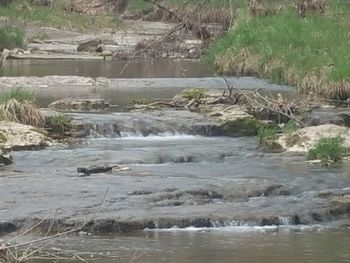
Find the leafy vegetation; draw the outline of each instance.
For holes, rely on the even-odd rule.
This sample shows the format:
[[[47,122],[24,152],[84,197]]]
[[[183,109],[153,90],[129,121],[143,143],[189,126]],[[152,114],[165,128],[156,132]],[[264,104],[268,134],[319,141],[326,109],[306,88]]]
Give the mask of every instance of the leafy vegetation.
[[[344,10],[331,4],[327,10],[331,13],[346,13],[338,16],[318,14],[311,14],[302,19],[294,10],[284,10],[281,14],[261,16],[247,16],[247,10],[241,10],[241,15],[238,16],[234,27],[219,39],[213,43],[207,51],[204,59],[207,63],[215,66],[220,73],[239,75],[253,75],[269,79],[276,83],[282,83],[297,86],[302,92],[318,94],[334,99],[347,99],[350,95],[350,55],[348,45],[350,41],[349,28],[348,10]]]
[[[44,123],[44,118],[35,103],[35,99],[32,93],[23,90],[18,88],[3,94],[0,98],[0,120],[12,121],[24,124],[31,125],[38,127],[42,127]]]
[[[322,164],[326,165],[332,162],[336,162],[340,160],[343,156],[346,151],[345,147],[344,146],[344,139],[339,136],[337,137],[330,137],[326,138],[326,137],[322,138],[308,151],[307,158],[309,160],[321,160]]]
[[[19,27],[9,26],[1,26],[0,29],[0,51],[4,49],[5,48],[11,49],[16,47],[20,47],[23,45],[24,33]],[[0,8],[1,10],[1,5]]]
[[[53,1],[52,6],[48,7],[47,6],[33,5],[26,4],[20,0],[14,0],[6,6],[0,6],[0,16],[8,18],[11,22],[15,24],[34,23],[38,25],[51,26],[56,28],[81,30],[95,28],[117,28],[120,24],[120,20],[115,14],[107,14],[99,16],[91,16],[70,11],[69,5],[71,1]]]

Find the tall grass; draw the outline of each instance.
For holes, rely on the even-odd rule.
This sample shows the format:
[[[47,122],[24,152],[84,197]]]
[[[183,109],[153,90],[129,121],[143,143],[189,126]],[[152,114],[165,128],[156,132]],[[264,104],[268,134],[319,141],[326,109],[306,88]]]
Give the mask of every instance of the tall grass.
[[[236,21],[236,25],[225,35],[220,38],[207,50],[204,61],[216,67],[219,72],[236,75],[252,75],[269,79],[276,83],[287,84],[297,86],[301,91],[318,93],[330,97],[343,99],[340,93],[344,94],[345,100],[350,94],[350,54],[349,50],[350,36],[349,31],[350,27],[349,16],[345,15],[334,16],[313,14],[303,18],[299,17],[295,11],[287,10],[278,15],[255,17],[242,16]]]
[[[23,45],[24,33],[20,28],[6,25],[7,26],[0,26],[0,51],[4,49],[5,48],[11,49],[16,47],[20,47]]]
[[[30,125],[38,127],[42,127],[45,120],[43,116],[35,103],[35,99],[32,93],[23,90],[18,88],[5,93],[0,96],[0,120],[4,120],[9,121]]]
[[[82,30],[96,28],[117,28],[120,24],[120,20],[115,14],[106,14],[97,16],[93,16],[72,12],[69,10],[70,2],[61,0],[53,2],[52,6],[46,6],[30,5],[29,9],[24,7],[23,1],[19,0],[14,0],[7,6],[0,6],[0,15],[8,18],[12,22],[16,24],[29,23],[34,23],[38,25],[50,26],[56,28],[71,29]]]

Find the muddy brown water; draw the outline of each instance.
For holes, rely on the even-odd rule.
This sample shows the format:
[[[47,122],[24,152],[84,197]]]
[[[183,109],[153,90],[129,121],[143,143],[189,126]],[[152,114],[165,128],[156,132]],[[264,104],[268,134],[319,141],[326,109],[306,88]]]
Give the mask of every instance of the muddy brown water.
[[[71,115],[89,124],[88,137],[69,145],[57,145],[38,151],[23,151],[13,152],[14,164],[0,169],[0,222],[33,218],[50,218],[78,221],[84,220],[96,211],[107,188],[109,189],[106,201],[96,220],[115,220],[128,223],[136,222],[138,229],[129,233],[118,233],[117,225],[99,224],[87,234],[72,235],[56,240],[47,248],[54,253],[73,253],[100,263],[111,262],[143,262],[147,263],[174,262],[194,263],[229,262],[350,262],[350,235],[349,222],[336,220],[328,214],[325,202],[318,194],[325,192],[350,192],[350,162],[329,168],[307,165],[303,156],[297,155],[262,153],[256,149],[256,139],[247,137],[235,138],[201,136],[195,132],[194,126],[204,122],[200,117],[179,112],[156,116],[140,113],[120,113],[86,114],[76,113]],[[121,90],[135,94],[152,91],[150,97],[155,99],[163,90],[165,98],[173,93],[179,79],[169,79],[172,75],[162,79],[119,79],[113,76],[112,82],[121,102],[130,99]],[[94,175],[83,178],[77,176],[76,167],[111,163],[129,167],[130,171]],[[286,89],[250,78],[236,80],[237,84],[252,88],[253,84],[264,85],[273,90]],[[183,79],[192,83],[215,83],[216,79],[201,78],[208,73],[200,72],[191,79]],[[318,219],[312,218],[313,214],[320,215]],[[17,75],[25,74],[18,70]],[[27,240],[36,236],[27,236]],[[197,227],[191,226],[192,221]]]

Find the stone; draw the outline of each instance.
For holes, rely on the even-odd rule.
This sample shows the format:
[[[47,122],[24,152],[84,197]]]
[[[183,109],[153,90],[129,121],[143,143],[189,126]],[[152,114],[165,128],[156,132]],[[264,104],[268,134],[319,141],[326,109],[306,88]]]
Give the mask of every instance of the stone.
[[[324,137],[334,137],[341,136],[344,140],[344,145],[346,148],[350,148],[350,130],[349,128],[333,124],[323,124],[325,125],[312,126],[303,128],[299,130],[293,134],[299,136],[299,138],[294,145],[289,144],[288,141],[291,135],[289,134],[284,134],[278,138],[277,142],[282,146],[284,150],[292,152],[297,152],[304,153],[308,151],[317,141]]]
[[[23,55],[30,55],[31,53],[31,51],[27,50],[23,52]]]
[[[44,147],[52,144],[51,140],[48,137],[45,131],[34,127],[29,125],[25,125],[17,123],[4,121],[0,121],[0,133],[4,138],[3,147],[7,149],[19,150],[24,149],[36,149]]]
[[[63,99],[54,102],[49,105],[49,108],[60,110],[83,111],[99,111],[104,110],[109,107],[109,103],[102,99]]]
[[[102,51],[101,55],[104,56],[112,56],[113,55],[112,51],[108,50],[103,50],[105,51]]]
[[[101,43],[101,40],[94,39],[82,43],[77,47],[77,51],[80,52],[95,52],[98,47]]]
[[[0,149],[0,166],[8,165],[12,163],[12,156],[10,155],[10,151],[8,149],[4,148]]]

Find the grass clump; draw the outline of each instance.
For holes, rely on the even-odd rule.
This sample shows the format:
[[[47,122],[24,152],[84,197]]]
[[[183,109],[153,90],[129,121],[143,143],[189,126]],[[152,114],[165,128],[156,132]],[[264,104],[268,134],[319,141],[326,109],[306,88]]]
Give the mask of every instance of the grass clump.
[[[272,81],[276,83],[297,86],[302,92],[322,95],[334,99],[347,99],[350,95],[350,80],[349,76],[350,66],[350,54],[348,47],[350,40],[348,16],[344,14],[336,16],[317,14],[307,16],[303,19],[295,11],[285,10],[282,14],[250,17],[246,15],[239,17],[229,32],[213,43],[206,53],[204,61],[216,67],[218,71],[225,74],[258,76]],[[347,12],[334,10],[330,7],[328,12]]]
[[[193,88],[191,89],[185,89],[182,93],[183,98],[190,100],[194,99],[197,100],[205,96],[205,90],[202,88]]]
[[[273,127],[260,127],[257,134],[259,145],[263,145],[270,144],[270,142],[276,140],[278,136],[277,135],[277,128]]]
[[[4,48],[11,49],[17,47],[21,47],[23,46],[24,34],[23,29],[22,31],[19,27],[9,26],[1,26],[0,29],[0,51],[4,49]]]
[[[321,164],[327,165],[330,163],[339,161],[343,156],[345,154],[346,150],[344,146],[344,139],[339,136],[335,137],[326,137],[322,138],[308,151],[307,158],[309,160],[321,160]]]
[[[15,88],[5,93],[0,96],[0,102],[1,104],[13,99],[17,100],[19,102],[30,102],[34,104],[36,103],[36,100],[33,93],[22,89],[23,88]]]
[[[3,94],[0,98],[0,119],[2,120],[16,122],[37,127],[42,127],[44,123],[44,118],[37,106],[35,102],[35,99],[32,93],[23,90],[18,88]]]
[[[72,128],[72,124],[71,123],[72,119],[64,114],[57,114],[55,115],[46,117],[45,122],[45,126],[49,128],[54,132],[62,134],[68,131]]]

